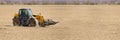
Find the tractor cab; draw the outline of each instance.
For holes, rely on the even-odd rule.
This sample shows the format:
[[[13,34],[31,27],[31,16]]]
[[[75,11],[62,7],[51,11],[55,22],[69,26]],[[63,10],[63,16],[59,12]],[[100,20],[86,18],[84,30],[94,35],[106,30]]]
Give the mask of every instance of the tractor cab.
[[[24,9],[19,9],[19,16],[32,16],[33,14],[31,10],[32,9],[28,9],[22,8]]]
[[[33,15],[31,9],[27,9],[23,8],[21,9],[19,9],[19,14],[18,12],[19,16],[19,19],[20,25],[28,25],[29,23],[30,18],[35,18],[31,15]]]

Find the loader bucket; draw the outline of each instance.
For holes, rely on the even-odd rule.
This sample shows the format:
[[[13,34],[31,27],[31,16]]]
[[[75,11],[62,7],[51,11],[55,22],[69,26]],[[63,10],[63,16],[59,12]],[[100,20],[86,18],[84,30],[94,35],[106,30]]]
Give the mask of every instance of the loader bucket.
[[[56,22],[51,19],[47,19],[46,21],[45,19],[45,24],[46,26],[53,25],[59,22]]]

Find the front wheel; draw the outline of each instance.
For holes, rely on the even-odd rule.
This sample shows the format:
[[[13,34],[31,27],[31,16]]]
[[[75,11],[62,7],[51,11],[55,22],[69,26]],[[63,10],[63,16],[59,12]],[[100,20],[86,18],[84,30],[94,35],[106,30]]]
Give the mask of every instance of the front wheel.
[[[35,19],[31,18],[29,21],[29,26],[31,27],[35,27],[36,26],[36,22]]]

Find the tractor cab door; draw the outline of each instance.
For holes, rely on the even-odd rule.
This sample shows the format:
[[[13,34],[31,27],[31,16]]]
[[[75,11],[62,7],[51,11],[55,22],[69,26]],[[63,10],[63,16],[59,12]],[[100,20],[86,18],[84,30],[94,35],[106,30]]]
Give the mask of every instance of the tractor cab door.
[[[27,22],[29,18],[29,11],[28,13],[27,9],[20,9],[19,12],[19,21],[21,25],[27,25],[29,23]]]

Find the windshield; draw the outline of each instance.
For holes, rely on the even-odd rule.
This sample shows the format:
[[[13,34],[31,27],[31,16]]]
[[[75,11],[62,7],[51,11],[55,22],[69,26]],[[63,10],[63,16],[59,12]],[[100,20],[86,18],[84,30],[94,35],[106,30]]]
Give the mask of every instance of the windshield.
[[[27,15],[32,16],[33,15],[31,10],[29,9],[20,9],[19,12],[20,15]]]
[[[31,15],[32,16],[33,15],[31,10],[29,9],[28,11],[30,16]]]

